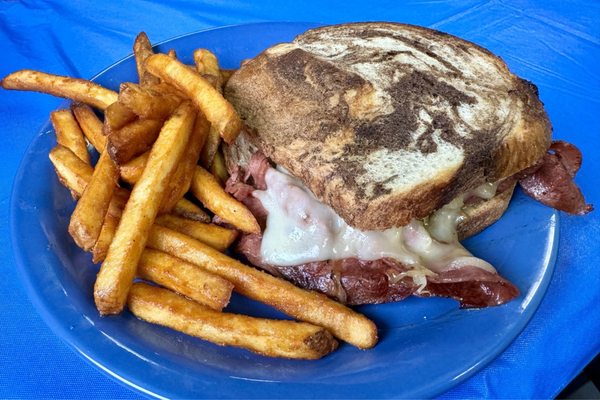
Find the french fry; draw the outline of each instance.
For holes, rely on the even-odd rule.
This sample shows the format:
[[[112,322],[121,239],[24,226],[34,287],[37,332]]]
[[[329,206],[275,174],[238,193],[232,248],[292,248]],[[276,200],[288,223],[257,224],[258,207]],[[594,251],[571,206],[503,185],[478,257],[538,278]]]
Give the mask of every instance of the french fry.
[[[155,225],[163,226],[175,231],[185,234],[210,246],[220,251],[225,251],[237,237],[237,232],[233,230],[214,225],[179,217],[172,215],[164,215],[156,218]],[[98,263],[105,259],[108,248],[114,237],[120,219],[120,215],[115,215],[107,213],[98,239],[93,248],[93,262]]]
[[[143,279],[151,281],[185,296],[214,310],[221,311],[229,302],[233,288],[233,284],[218,276],[207,272],[194,265],[160,251],[145,249],[142,255],[138,267],[138,276]]]
[[[194,265],[162,252],[150,249],[144,249],[137,268],[138,277],[158,284],[190,298],[213,309],[220,311],[228,304],[233,288],[232,284],[219,276],[209,273]],[[113,238],[119,222],[118,218],[107,215],[97,242],[93,248],[93,263],[101,262],[105,259],[107,251]]]
[[[103,124],[91,108],[87,105],[79,103],[75,103],[70,107],[75,116],[80,127],[87,139],[99,153],[103,151],[106,146],[107,137],[103,135]]]
[[[100,263],[105,259],[108,249],[116,231],[120,218],[107,213],[104,220],[98,239],[94,245],[92,251],[92,261],[95,263]]]
[[[158,217],[154,223],[187,235],[200,241],[222,252],[226,250],[233,242],[237,236],[237,231],[229,229],[216,225],[201,222],[166,214]]]
[[[108,154],[105,151],[100,157],[92,176],[76,206],[75,210],[71,216],[69,227],[69,232],[79,247],[87,251],[91,250],[99,237],[102,226],[117,184],[119,174],[116,166]]]
[[[149,151],[148,151],[119,166],[120,170],[121,178],[126,182],[130,184],[135,184],[139,179],[144,169],[148,159],[149,155]]]
[[[200,162],[202,166],[206,169],[210,168],[214,160],[215,155],[219,148],[221,142],[221,138],[217,130],[211,126],[208,136],[202,150],[200,157]]]
[[[115,162],[120,165],[129,161],[134,157],[150,149],[157,138],[163,124],[163,120],[138,119],[117,130],[112,132],[108,138],[107,150]]]
[[[177,53],[175,49],[169,49],[167,53],[165,54],[170,58],[175,60],[179,60],[178,57]],[[193,65],[191,65],[183,64],[187,67],[193,70],[195,70],[195,66]]]
[[[184,198],[181,198],[175,205],[172,211],[172,215],[179,216],[182,218],[205,223],[210,222],[210,218],[206,212],[196,205]],[[127,189],[118,187],[115,192],[111,201],[108,212],[113,216],[120,218],[131,193]]]
[[[54,167],[60,182],[79,198],[82,194],[93,173],[93,168],[84,162],[69,149],[59,144],[52,149],[49,153],[49,157]]]
[[[297,319],[327,328],[335,336],[360,348],[371,348],[377,341],[377,329],[374,323],[364,316],[329,298],[322,294],[302,289],[285,280],[280,279],[254,268],[245,265],[233,259],[205,244],[186,235],[155,224],[149,236],[147,245],[151,248],[173,255],[222,277],[233,283],[236,291],[252,299],[268,304]]]
[[[103,110],[116,101],[118,97],[117,93],[92,82],[87,80],[56,75],[30,70],[20,70],[7,75],[0,83],[4,89],[13,90],[35,91],[49,94],[88,104]]]
[[[160,80],[145,70],[144,63],[148,57],[154,54],[151,44],[145,32],[140,32],[134,41],[133,50],[140,84],[144,86],[159,83]]]
[[[130,191],[124,188],[117,187],[113,196],[110,203],[108,213],[116,218],[120,218],[130,195]]]
[[[169,184],[169,187],[165,195],[161,204],[161,213],[166,213],[171,212],[177,202],[188,192],[200,154],[210,128],[209,123],[201,112],[198,112],[194,125],[193,131],[191,135],[185,152]]]
[[[90,158],[83,133],[80,128],[71,111],[67,109],[60,110],[51,112],[50,118],[56,134],[58,144],[65,146],[75,153],[81,160],[90,165]]]
[[[80,160],[73,152],[61,145],[58,145],[48,153],[50,159],[62,184],[78,197],[81,197],[94,172],[94,168]],[[108,212],[111,216],[119,218],[130,194],[125,188],[116,187],[109,205]]]
[[[153,281],[178,292],[215,309],[221,309],[228,303],[232,287],[230,283],[223,279],[199,269],[183,261],[164,254],[160,257],[143,257],[146,252],[158,252],[146,249],[142,256],[142,260],[138,266],[138,272],[140,276]],[[190,234],[216,247],[223,249],[229,245],[235,239],[237,232],[228,229],[172,216],[162,216],[162,222],[178,231]],[[92,167],[83,163],[68,149],[59,145],[50,152],[50,157],[58,172],[74,178],[68,178],[65,184],[69,189],[83,193],[87,182],[92,176]],[[109,211],[105,217],[98,238],[93,247],[92,251],[94,264],[104,260],[117,228],[121,214],[113,215],[109,207]],[[115,192],[112,200],[116,207],[123,207],[128,196],[126,191],[122,189],[122,193]],[[68,164],[76,158],[76,163]],[[144,270],[146,264],[148,271]]]
[[[220,226],[187,219],[171,215],[164,215],[156,218],[155,225],[163,226],[175,231],[185,234],[210,246],[220,251],[224,251],[230,246],[237,236],[237,232]],[[98,239],[93,248],[93,262],[97,263],[104,260],[109,246],[113,239],[118,223],[120,219],[120,215],[115,215],[107,213]]]
[[[232,143],[240,132],[241,126],[241,121],[239,116],[230,103],[205,79],[186,65],[163,54],[156,54],[149,57],[146,61],[145,66],[148,71],[174,86],[188,96],[198,107],[205,115],[209,121],[217,130],[222,138],[228,143]]]
[[[181,233],[185,234],[210,246],[220,251],[224,251],[230,246],[237,236],[237,232],[233,230],[216,225],[188,219],[174,215],[167,214],[156,218],[155,224],[160,225]],[[122,214],[122,208],[116,213],[109,208],[98,240],[94,246],[93,251],[93,262],[97,263],[104,260],[109,246],[112,241],[117,226]],[[113,200],[115,206],[122,202],[115,193]]]
[[[189,271],[190,265],[176,258],[177,263],[172,261],[165,266],[155,260],[149,272],[145,272],[142,264],[138,264],[138,273],[143,277],[183,294],[212,308],[219,309],[224,307],[229,299],[232,285],[224,280],[208,273],[193,266],[196,271]],[[62,183],[70,189],[82,193],[93,172],[90,166],[82,163],[70,150],[59,145],[50,152],[50,158],[55,166],[58,174],[66,174],[69,178]],[[222,248],[227,246],[236,238],[236,232],[215,225],[211,225],[172,216],[163,216],[163,222],[175,230],[188,233],[213,246]],[[113,214],[110,207],[104,221],[98,239],[92,248],[93,262],[98,263],[103,261],[113,238],[119,222],[121,213]],[[111,205],[115,204],[116,210],[122,210],[129,194],[123,189],[123,193],[115,192]],[[69,161],[74,159],[78,161],[69,167]],[[145,253],[152,250],[146,249],[142,255],[142,260]]]
[[[184,151],[193,127],[196,112],[194,108],[189,102],[185,102],[176,110],[172,116],[164,125],[150,153],[146,167],[140,179],[135,185],[123,212],[122,218],[96,280],[94,291],[95,304],[102,315],[120,313],[123,307],[136,272],[136,268],[146,243],[149,232],[153,224],[170,177],[173,173]]]
[[[215,153],[214,160],[210,167],[210,171],[219,181],[224,186],[229,176],[225,163],[224,156],[220,150]]]
[[[54,167],[60,182],[66,187],[78,198],[82,195],[95,170],[90,165],[83,162],[69,149],[60,145],[58,145],[50,151],[49,157]],[[107,216],[108,214],[119,219],[129,196],[129,192],[125,189],[117,187],[110,202]]]
[[[214,76],[220,75],[220,69],[218,63],[217,57],[210,50],[206,49],[198,49],[194,51],[193,56],[197,71],[202,74]]]
[[[165,92],[160,92],[155,90],[151,87],[144,87],[131,83],[124,83],[120,84],[119,102],[128,108],[135,114],[146,119],[166,119],[177,107],[181,103],[182,99],[176,95]]]
[[[158,83],[146,86],[150,89],[159,93],[167,94],[173,96],[175,96],[183,100],[187,99],[187,96],[183,92],[179,90],[175,87],[165,82]]]
[[[222,87],[220,69],[218,63],[217,57],[210,50],[204,49],[196,49],[193,55],[197,71],[204,77],[222,94]]]
[[[133,184],[138,180],[146,164],[150,152],[146,152],[138,156],[120,166],[121,178],[128,183]],[[187,148],[190,152],[198,146],[202,148],[206,139],[206,127],[207,122],[205,118],[197,118],[194,127],[193,136],[198,143],[193,143]],[[194,152],[189,156],[188,160],[193,160],[195,158]],[[187,163],[187,165],[191,164],[194,166],[195,162],[193,163]],[[189,183],[188,185],[187,184],[189,190]]]
[[[206,212],[196,205],[190,201],[185,198],[181,198],[176,204],[172,211],[172,214],[188,219],[206,223],[210,222],[211,220],[210,216]]]
[[[221,94],[222,92],[220,71],[216,57],[213,53],[205,49],[198,49],[193,53],[197,71],[203,75]],[[221,138],[218,130],[212,125],[200,157],[200,164],[206,169],[210,169],[221,142]]]
[[[197,165],[191,185],[191,190],[194,195],[204,206],[224,220],[242,231],[248,233],[260,233],[260,227],[254,216],[246,206],[234,198],[223,189],[217,179],[211,174],[200,166]]]
[[[120,101],[117,101],[109,106],[105,111],[103,133],[107,136],[112,132],[116,130],[120,129],[129,123],[136,119],[136,114]]]
[[[184,194],[189,190],[200,151],[206,139],[209,127],[207,120],[199,113],[194,125],[194,128],[185,152],[170,183],[169,188],[166,193],[161,206],[161,213],[171,212],[177,203],[182,199]],[[120,166],[121,177],[128,183],[133,184],[139,179],[147,161],[149,153],[147,152],[139,156]],[[206,219],[203,215],[201,221]]]
[[[83,192],[93,173],[93,168],[79,159],[73,152],[63,146],[59,145],[50,151],[49,157],[55,168],[57,174],[61,183],[79,197]],[[184,218],[202,222],[210,222],[210,218],[207,213],[187,199],[181,199],[174,207],[173,214]],[[129,191],[123,188],[117,187],[109,205],[108,214],[119,219],[130,195]]]
[[[162,325],[217,344],[241,347],[266,356],[302,359],[318,359],[336,349],[338,344],[328,331],[320,327],[306,323],[291,321],[261,319],[242,315],[217,312],[167,290],[136,282],[131,289],[128,301],[128,307],[134,315],[145,321]]]

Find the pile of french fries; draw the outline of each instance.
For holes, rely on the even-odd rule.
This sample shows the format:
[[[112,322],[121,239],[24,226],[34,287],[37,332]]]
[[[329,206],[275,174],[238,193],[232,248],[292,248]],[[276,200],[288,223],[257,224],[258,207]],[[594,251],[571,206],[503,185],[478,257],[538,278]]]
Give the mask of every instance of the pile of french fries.
[[[174,329],[220,345],[239,346],[267,356],[307,359],[317,359],[338,348],[337,338],[364,349],[374,346],[377,340],[376,326],[364,316],[321,294],[301,289],[288,282],[237,261],[224,253],[235,240],[239,232],[260,233],[260,227],[252,213],[223,189],[227,174],[220,147],[221,141],[232,143],[242,127],[236,109],[222,96],[222,87],[232,72],[220,69],[216,56],[207,49],[194,51],[194,66],[182,64],[173,50],[167,54],[156,54],[144,32],[137,36],[133,47],[139,83],[121,83],[119,94],[90,81],[26,70],[16,71],[1,81],[2,88],[43,92],[73,100],[71,108],[51,112],[51,119],[58,143],[48,154],[59,179],[77,201],[67,230],[81,249],[92,253],[93,261],[101,264],[93,294],[100,315],[119,314],[125,306],[140,319]],[[273,306],[299,321],[265,319],[223,312],[233,291]],[[92,167],[88,143],[100,154],[97,163]],[[213,214],[227,223],[226,227],[209,223]],[[91,107],[103,112],[102,120]]]

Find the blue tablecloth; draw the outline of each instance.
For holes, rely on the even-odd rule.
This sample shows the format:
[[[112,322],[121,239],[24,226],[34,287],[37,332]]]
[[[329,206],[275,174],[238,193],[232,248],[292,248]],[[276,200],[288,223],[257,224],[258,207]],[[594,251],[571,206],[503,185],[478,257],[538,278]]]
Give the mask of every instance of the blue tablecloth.
[[[105,67],[130,53],[132,39],[143,29],[154,42],[189,32],[225,25],[262,21],[310,21],[330,23],[366,20],[388,20],[424,25],[455,34],[485,46],[504,58],[514,72],[536,83],[554,126],[554,136],[575,142],[585,154],[583,167],[577,179],[590,201],[600,206],[600,190],[597,184],[600,164],[600,3],[592,1],[445,1],[414,0],[401,4],[395,1],[349,1],[271,2],[263,0],[247,1],[185,1],[162,2],[127,0],[98,2],[42,1],[0,1],[0,77],[21,67],[89,78]],[[562,217],[556,270],[547,293],[531,323],[504,353],[475,376],[446,393],[444,398],[485,397],[553,397],[600,351],[600,273],[599,264],[600,215],[598,211],[586,217]],[[18,277],[10,243],[9,224],[9,199],[14,175],[26,147],[61,100],[38,94],[0,91],[1,156],[0,161],[0,277],[0,397],[129,398],[138,395],[109,378],[75,353],[46,327],[27,298]]]

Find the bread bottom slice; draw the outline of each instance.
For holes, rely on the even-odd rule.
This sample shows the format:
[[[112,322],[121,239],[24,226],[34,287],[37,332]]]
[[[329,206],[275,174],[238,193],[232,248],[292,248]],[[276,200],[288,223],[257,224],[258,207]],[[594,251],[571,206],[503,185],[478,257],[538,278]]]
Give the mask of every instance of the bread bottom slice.
[[[480,232],[494,223],[504,214],[511,200],[516,184],[516,182],[492,198],[488,200],[481,201],[471,206],[467,206],[462,210],[466,216],[457,226],[457,232],[459,240],[463,240]]]

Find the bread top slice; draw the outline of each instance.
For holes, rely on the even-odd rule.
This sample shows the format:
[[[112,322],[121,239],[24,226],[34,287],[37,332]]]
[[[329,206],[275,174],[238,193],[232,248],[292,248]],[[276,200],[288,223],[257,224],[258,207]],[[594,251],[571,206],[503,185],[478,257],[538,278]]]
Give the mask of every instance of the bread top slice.
[[[319,200],[329,205],[349,224],[363,230],[380,230],[409,223],[411,219],[425,217],[460,194],[487,182],[492,182],[511,175],[529,166],[542,157],[550,143],[551,127],[534,86],[512,74],[502,60],[481,47],[445,33],[409,25],[390,23],[358,23],[323,27],[307,31],[292,41],[272,47],[242,66],[230,79],[224,93],[241,115],[247,128],[238,145],[246,146],[250,143],[303,181]]]

